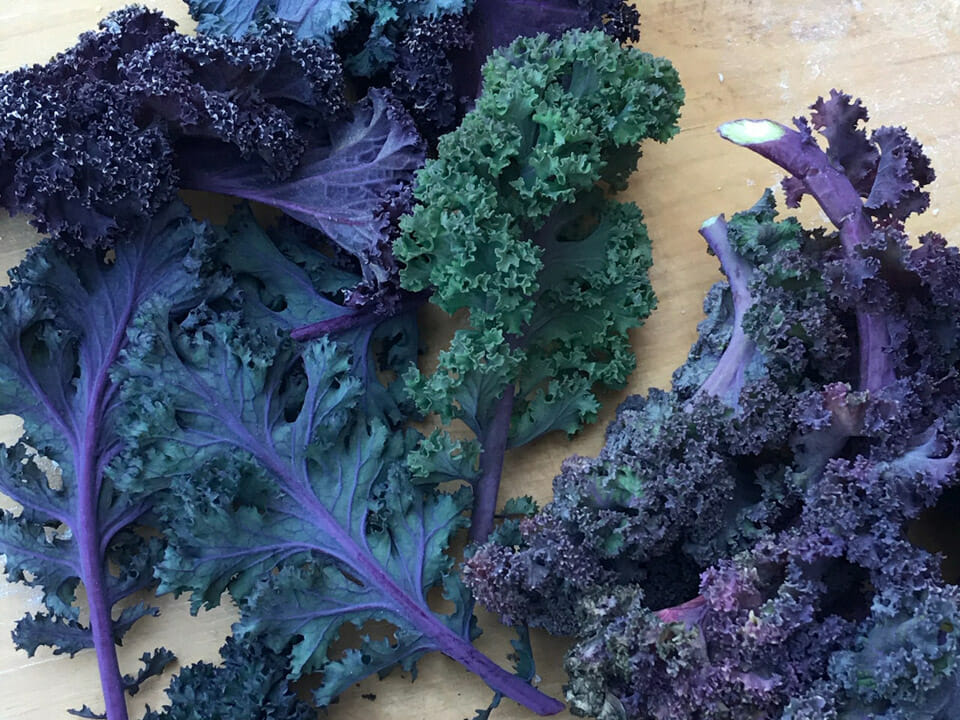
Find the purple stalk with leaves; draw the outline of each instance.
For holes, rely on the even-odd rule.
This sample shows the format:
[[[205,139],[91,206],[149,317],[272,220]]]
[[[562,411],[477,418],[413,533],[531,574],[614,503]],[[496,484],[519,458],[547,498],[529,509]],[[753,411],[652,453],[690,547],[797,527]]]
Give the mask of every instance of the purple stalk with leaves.
[[[810,193],[837,228],[848,263],[855,265],[862,263],[861,248],[867,246],[875,228],[868,214],[870,208],[878,209],[889,203],[898,201],[899,187],[886,187],[883,182],[872,191],[865,204],[853,182],[833,160],[841,161],[835,149],[833,159],[816,144],[806,123],[798,123],[798,130],[793,130],[781,124],[764,120],[741,120],[722,125],[718,131],[725,139],[754,151],[777,164],[792,175],[785,187],[788,193],[788,206],[796,207],[803,193]],[[894,381],[892,364],[889,358],[891,338],[887,320],[882,314],[859,308],[856,312],[860,354],[859,387],[864,390],[878,390]],[[924,159],[926,174],[920,174],[921,185],[929,183],[934,177]],[[814,123],[827,123],[831,120],[818,113],[814,115]],[[905,152],[892,146],[886,152]],[[913,177],[902,179],[912,187]],[[845,138],[835,136],[840,143]]]
[[[69,257],[58,252],[52,240],[43,241],[11,275],[12,284],[0,291],[0,414],[16,414],[24,420],[24,436],[13,447],[3,447],[0,457],[0,490],[20,504],[20,512],[4,512],[0,529],[0,552],[6,553],[8,578],[42,589],[44,611],[20,620],[13,633],[15,643],[32,655],[41,645],[71,655],[88,648],[96,650],[107,717],[114,720],[126,719],[125,693],[134,693],[145,678],[160,673],[173,656],[162,648],[144,657],[146,669],[135,678],[121,673],[114,646],[140,617],[157,614],[157,609],[141,603],[125,607],[115,620],[110,613],[120,601],[153,584],[152,570],[162,551],[162,543],[133,532],[150,514],[153,498],[150,492],[128,493],[116,489],[128,467],[119,457],[126,446],[120,429],[125,407],[110,373],[125,344],[139,306],[148,299],[164,308],[197,301],[195,270],[203,260],[205,236],[201,227],[186,218],[184,206],[176,205],[157,215],[153,223],[117,248],[115,261],[106,262],[103,251],[83,250]],[[75,590],[83,585],[89,610],[89,624],[81,624]],[[101,717],[84,708],[85,717]]]

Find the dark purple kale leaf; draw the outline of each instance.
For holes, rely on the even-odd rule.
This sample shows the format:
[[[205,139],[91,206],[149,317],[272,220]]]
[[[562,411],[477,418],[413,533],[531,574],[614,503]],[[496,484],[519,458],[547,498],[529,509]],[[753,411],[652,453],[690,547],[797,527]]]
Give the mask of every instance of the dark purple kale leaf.
[[[363,286],[370,289],[389,288],[396,292],[397,267],[391,249],[395,224],[385,204],[391,196],[403,195],[405,185],[422,164],[425,156],[422,142],[407,114],[386,91],[372,90],[368,97],[351,107],[351,119],[317,128],[310,136],[310,143],[293,171],[279,178],[260,158],[243,159],[241,152],[227,153],[222,147],[186,140],[182,143],[178,161],[182,184],[186,187],[241,197],[276,207],[295,219],[321,231],[338,247],[356,259],[363,274]]]
[[[332,49],[343,59],[347,83],[355,94],[362,95],[371,87],[390,87],[415,119],[422,134],[432,141],[457,125],[467,99],[458,94],[454,59],[472,44],[472,35],[467,23],[467,4],[462,0],[419,0],[400,2],[393,0],[326,0],[322,2],[275,0],[189,0],[190,12],[198,21],[198,30],[201,34],[237,37],[257,34],[278,23],[292,31],[298,37]]]
[[[274,179],[288,178],[311,143],[310,132],[343,115],[342,77],[336,54],[314,43],[295,41],[290,33],[276,26],[259,36],[239,40],[183,36],[160,14],[133,6],[106,17],[98,32],[84,33],[77,45],[43,65],[28,67],[0,76],[0,199],[11,212],[27,212],[40,231],[49,233],[63,247],[108,247],[138,228],[172,199],[181,183],[178,166],[190,161],[180,153],[199,147],[229,157],[234,153],[248,162],[259,162]]]
[[[935,174],[919,143],[909,135],[904,128],[882,127],[873,131],[869,137],[861,124],[868,120],[868,112],[859,99],[853,101],[850,95],[832,89],[829,99],[820,98],[810,107],[813,111],[809,122],[803,118],[794,119],[799,132],[791,131],[777,149],[768,144],[764,151],[758,150],[794,174],[783,181],[789,206],[796,207],[803,193],[819,194],[806,183],[817,175],[792,163],[803,157],[815,157],[800,151],[798,143],[808,146],[808,150],[815,148],[810,124],[829,141],[825,156],[834,175],[841,172],[845,177],[843,192],[831,179],[820,190],[819,202],[824,202],[822,191],[835,194],[833,199],[826,198],[825,210],[829,213],[841,204],[854,202],[848,191],[866,199],[857,211],[868,215],[880,225],[892,224],[899,227],[911,214],[924,212],[929,204],[929,194],[921,189],[935,180]],[[768,154],[772,150],[777,157]],[[784,156],[786,150],[790,160]]]

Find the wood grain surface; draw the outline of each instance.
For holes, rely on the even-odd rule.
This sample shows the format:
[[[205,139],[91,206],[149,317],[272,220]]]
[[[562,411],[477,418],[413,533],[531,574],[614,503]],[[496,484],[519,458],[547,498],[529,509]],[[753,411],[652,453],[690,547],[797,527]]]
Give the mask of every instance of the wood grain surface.
[[[642,49],[670,58],[679,70],[687,95],[679,136],[664,146],[648,146],[627,194],[643,208],[654,247],[653,281],[661,306],[634,338],[639,366],[625,391],[605,395],[601,421],[572,440],[557,434],[507,456],[501,499],[528,492],[541,501],[550,500],[552,479],[566,456],[596,454],[602,443],[603,429],[624,395],[667,384],[695,336],[704,292],[718,277],[716,261],[707,256],[697,230],[703,218],[745,208],[782,175],[765,161],[720,139],[713,130],[721,122],[742,117],[765,117],[786,122],[835,86],[862,97],[875,124],[907,125],[926,147],[940,177],[932,186],[932,211],[910,224],[912,233],[933,229],[960,240],[960,204],[952,204],[960,182],[960,71],[960,0],[800,0],[649,0],[643,2]],[[70,659],[40,650],[32,659],[13,648],[9,633],[22,613],[39,609],[36,592],[0,581],[0,720],[67,719],[67,707],[103,707],[92,651]],[[481,682],[454,663],[435,653],[421,661],[416,684],[399,672],[382,681],[371,679],[352,689],[329,712],[333,718],[462,720],[487,703],[491,694]],[[0,0],[0,72],[47,59],[123,2],[116,0]],[[119,650],[121,666],[129,672],[142,652],[162,644],[174,650],[183,664],[215,657],[235,614],[229,607],[190,617],[185,599],[161,598],[162,617],[140,621]],[[562,697],[564,640],[533,633],[542,690]],[[23,218],[0,216],[0,266],[14,265],[38,237]],[[481,611],[481,649],[506,663],[509,634]],[[144,704],[161,705],[166,680],[151,680],[129,704],[132,717],[138,717]],[[184,5],[176,0],[149,1],[192,30]],[[501,720],[520,720],[534,715],[507,700],[495,715]],[[0,416],[0,441],[12,442],[19,433],[16,418]],[[437,328],[432,336],[439,341],[450,324],[434,312],[423,317]],[[818,209],[805,205],[800,212],[805,221],[822,222]]]

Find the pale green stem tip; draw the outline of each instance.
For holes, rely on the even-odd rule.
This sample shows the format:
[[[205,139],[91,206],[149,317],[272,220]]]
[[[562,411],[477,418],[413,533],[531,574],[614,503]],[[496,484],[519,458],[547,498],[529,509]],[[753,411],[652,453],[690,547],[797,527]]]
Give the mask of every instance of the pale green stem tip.
[[[716,215],[711,217],[706,220],[701,224],[700,229],[703,230],[707,228],[715,223],[722,218],[722,215]]]
[[[734,143],[743,146],[758,144],[779,140],[785,133],[785,129],[780,124],[767,120],[752,120],[744,119],[722,124],[718,129],[721,136]]]

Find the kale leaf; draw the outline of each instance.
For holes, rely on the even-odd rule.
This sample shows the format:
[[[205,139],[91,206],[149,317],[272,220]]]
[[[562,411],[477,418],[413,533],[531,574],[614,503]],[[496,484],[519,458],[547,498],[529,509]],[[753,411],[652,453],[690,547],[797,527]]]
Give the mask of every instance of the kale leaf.
[[[440,353],[438,370],[428,377],[413,369],[407,379],[419,410],[462,420],[477,438],[459,446],[443,431],[433,436],[415,461],[419,475],[431,482],[459,478],[475,483],[472,538],[484,539],[491,529],[504,451],[556,429],[571,433],[594,417],[598,406],[592,388],[595,383],[620,387],[636,363],[626,333],[651,311],[655,299],[646,272],[651,263],[649,242],[637,207],[608,199],[599,185],[622,189],[640,154],[639,145],[645,137],[665,141],[672,136],[683,95],[669,62],[619,45],[600,31],[587,33],[572,32],[553,42],[546,36],[520,41],[494,55],[486,66],[484,92],[458,129],[441,139],[438,156],[417,175],[415,212],[401,221],[402,233],[394,245],[404,287],[412,291],[433,290],[432,301],[449,313],[469,308],[469,326],[457,331],[449,349]]]
[[[120,490],[127,467],[122,463],[124,402],[109,372],[125,346],[140,305],[149,299],[156,307],[173,308],[195,304],[202,293],[198,273],[208,259],[210,237],[202,226],[186,218],[186,207],[176,204],[157,214],[140,234],[126,239],[111,259],[101,250],[85,249],[68,256],[58,252],[54,241],[43,240],[10,275],[12,284],[0,290],[0,413],[20,415],[24,422],[24,436],[13,447],[0,446],[0,490],[21,505],[20,513],[5,511],[0,522],[0,552],[6,553],[6,576],[42,589],[45,611],[21,620],[14,631],[14,642],[32,655],[41,644],[72,655],[88,647],[96,650],[108,715],[113,720],[127,718],[123,691],[135,692],[143,679],[159,672],[172,657],[162,649],[145,659],[146,667],[137,678],[121,675],[114,646],[137,620],[158,610],[142,603],[126,605],[115,619],[110,611],[131,595],[153,584],[153,567],[163,553],[162,541],[133,532],[152,510],[153,493]],[[89,624],[81,623],[75,592],[82,583],[89,608]]]
[[[183,186],[245,198],[278,208],[291,217],[323,232],[334,244],[357,260],[366,288],[382,288],[396,283],[397,270],[390,248],[393,233],[391,219],[384,206],[391,194],[401,192],[403,183],[423,164],[424,152],[421,139],[404,111],[387,92],[374,90],[363,100],[353,106],[350,120],[326,126],[323,138],[316,132],[291,175],[281,178],[272,177],[271,169],[255,158],[245,162],[240,152],[229,154],[221,147],[202,142],[193,148],[188,140],[181,147],[181,182]]]
[[[323,305],[315,302],[316,289],[330,278],[318,271],[319,257],[301,253],[302,266],[294,266],[262,236],[253,239],[256,257],[234,260],[238,287],[216,301],[173,313],[164,304],[146,308],[132,331],[119,373],[129,411],[124,425],[133,447],[126,459],[132,469],[124,486],[129,492],[160,492],[169,545],[158,569],[162,591],[191,592],[193,608],[217,605],[226,590],[240,606],[241,618],[235,630],[240,639],[262,642],[278,653],[292,644],[290,676],[321,670],[324,679],[313,695],[318,704],[327,705],[355,681],[398,665],[409,669],[424,652],[439,650],[480,675],[492,688],[541,712],[555,712],[561,706],[491,661],[472,646],[475,628],[470,599],[452,570],[453,560],[445,552],[452,534],[464,525],[469,494],[420,489],[411,483],[404,461],[415,440],[413,434],[393,431],[380,406],[363,400],[370,395],[352,353],[362,341],[337,343],[326,336],[306,344],[294,342],[277,318],[287,321]],[[343,625],[383,620],[393,625],[388,639],[361,638],[358,647],[334,657],[329,649]],[[456,608],[451,615],[438,615],[429,608],[427,594],[439,587]],[[286,281],[265,283],[266,293],[257,293],[257,278],[282,278]],[[241,221],[233,231],[254,232]]]
[[[108,247],[138,228],[173,199],[180,182],[178,164],[191,162],[176,150],[178,141],[236,152],[252,162],[256,159],[279,180],[292,174],[309,143],[303,128],[340,117],[345,109],[340,68],[335,55],[320,47],[293,41],[289,33],[279,29],[242,42],[188,37],[175,33],[174,24],[155,11],[132,7],[113,13],[101,22],[99,32],[84,33],[76,46],[54,58],[48,65],[28,67],[0,76],[0,201],[12,212],[26,212],[40,232],[50,233],[62,247]]]

